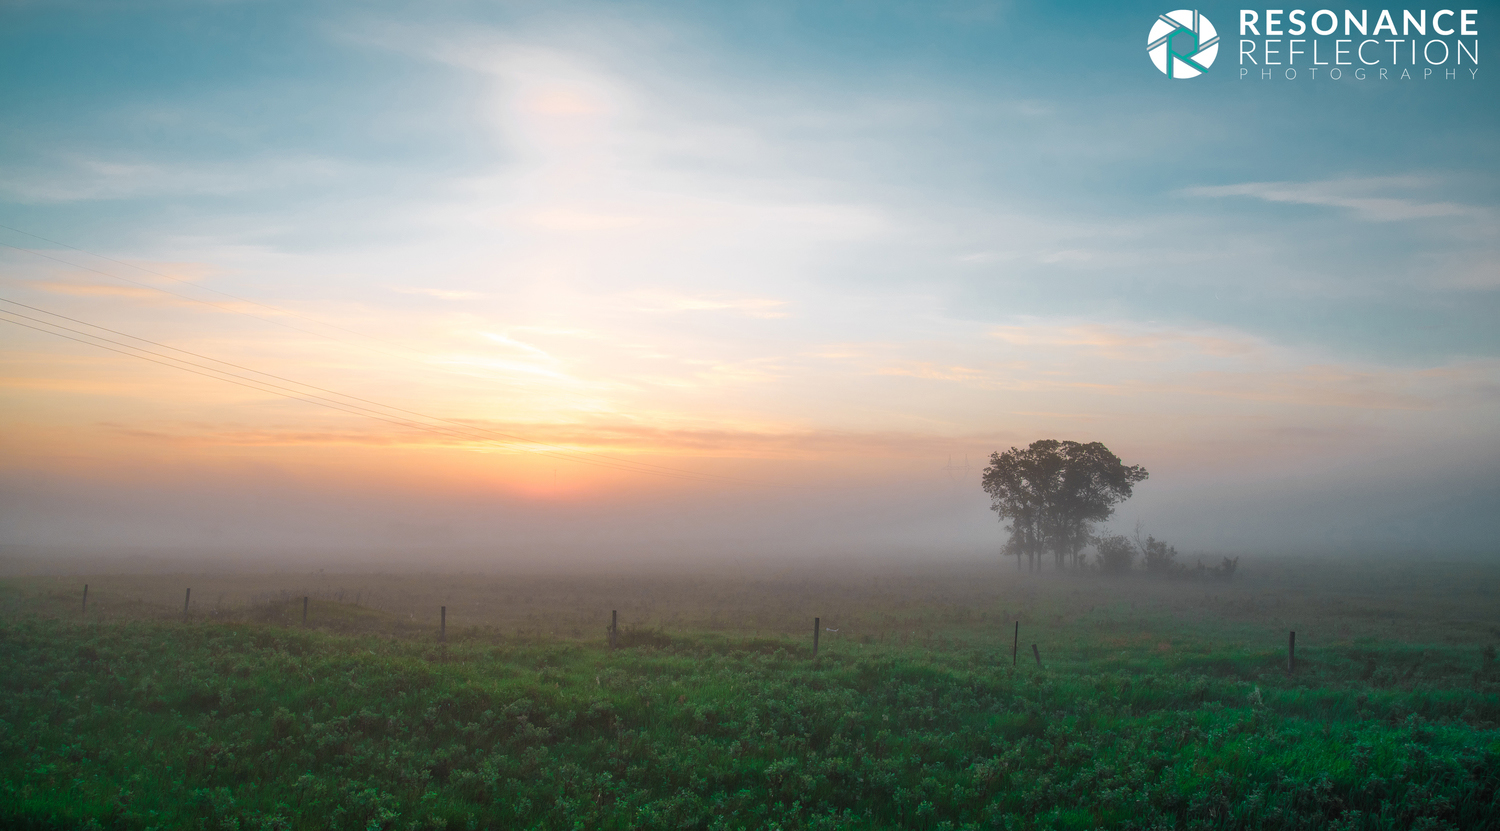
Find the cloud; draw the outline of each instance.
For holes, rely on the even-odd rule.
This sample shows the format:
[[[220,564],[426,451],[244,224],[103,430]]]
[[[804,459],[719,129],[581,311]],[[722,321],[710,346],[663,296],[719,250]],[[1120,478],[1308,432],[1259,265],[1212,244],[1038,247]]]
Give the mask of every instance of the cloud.
[[[481,332],[481,336],[491,341],[550,361],[555,360],[552,355],[542,349],[530,344],[513,339],[505,335],[489,332]]]
[[[1072,325],[1012,325],[996,327],[989,332],[989,336],[1010,344],[1029,346],[1046,346],[1094,349],[1115,359],[1134,360],[1157,360],[1164,349],[1185,347],[1204,354],[1221,356],[1244,355],[1262,348],[1260,344],[1242,336],[1207,335],[1183,331],[1161,330],[1131,331],[1121,327],[1102,324],[1076,324]]]
[[[1375,222],[1393,222],[1450,217],[1486,218],[1491,214],[1487,209],[1448,201],[1425,201],[1418,199],[1376,195],[1382,191],[1425,186],[1426,181],[1413,177],[1382,177],[1304,182],[1257,182],[1219,186],[1206,186],[1183,189],[1177,193],[1185,196],[1214,198],[1233,197],[1249,197],[1271,202],[1342,208],[1352,211],[1358,218]]]
[[[31,281],[27,283],[28,287],[51,293],[85,297],[118,297],[151,302],[171,302],[171,298],[158,291],[142,287],[60,282]]]
[[[570,381],[575,380],[567,374],[551,368],[532,363],[478,356],[454,356],[446,359],[439,359],[436,363],[442,366],[460,369],[479,369],[495,371],[504,375],[512,375],[535,376],[560,381]]]
[[[0,196],[22,203],[37,204],[209,195],[224,196],[284,188],[302,188],[336,179],[350,170],[348,163],[319,158],[239,159],[224,163],[188,163],[160,160],[117,161],[98,158],[64,158],[44,169],[29,171],[13,169],[0,179]]]
[[[449,290],[433,288],[407,287],[396,287],[391,290],[398,293],[416,295],[424,295],[445,300],[463,300],[479,298],[485,296],[478,292],[458,290]]]
[[[1206,426],[1227,415],[1238,419],[1247,413],[1236,402],[1257,402],[1260,414],[1278,422],[1319,422],[1327,408],[1366,412],[1462,410],[1495,405],[1500,381],[1500,362],[1462,361],[1426,367],[1399,366],[1335,360],[1301,349],[1279,346],[1236,331],[1208,331],[1039,320],[992,328],[981,336],[936,342],[876,343],[819,351],[827,364],[864,375],[914,379],[943,385],[942,404],[953,423],[973,423],[973,408],[997,392],[1006,393],[1006,412],[1041,411],[1062,402],[1072,411],[1110,416],[1118,427],[1143,434],[1155,431],[1160,416],[1143,417],[1141,413],[1167,410]]]
[[[808,456],[877,454],[887,457],[929,457],[1015,441],[1017,437],[1001,431],[949,436],[893,430],[789,429],[766,425],[759,428],[744,426],[685,428],[663,427],[621,420],[579,424],[493,422],[468,420],[464,423],[477,435],[484,430],[497,435],[492,441],[379,426],[324,429],[290,429],[192,424],[169,429],[146,429],[116,422],[97,423],[95,427],[110,434],[153,444],[197,446],[320,446],[355,445],[385,447],[397,445],[486,450],[516,453],[546,452],[619,453],[622,461],[644,454],[717,454],[742,457],[803,458]],[[500,435],[515,435],[517,439],[507,440]],[[587,464],[589,456],[577,459]]]
[[[219,311],[265,318],[289,316],[292,312],[248,301],[192,298],[169,290],[144,287],[63,281],[27,281],[23,284],[30,288],[50,293],[78,297],[127,299],[145,305],[190,308],[196,310],[210,308]]]
[[[788,305],[787,301],[768,298],[690,295],[664,291],[640,291],[627,295],[628,299],[635,304],[635,308],[641,311],[667,313],[682,312],[731,310],[738,311],[750,317],[763,318],[780,318],[788,316],[782,308]]]

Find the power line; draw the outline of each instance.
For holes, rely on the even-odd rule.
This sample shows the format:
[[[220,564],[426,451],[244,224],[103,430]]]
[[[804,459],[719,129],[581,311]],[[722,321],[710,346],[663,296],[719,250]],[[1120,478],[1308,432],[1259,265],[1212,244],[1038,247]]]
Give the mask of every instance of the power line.
[[[333,406],[345,412],[361,415],[374,415],[378,412],[367,408],[357,407],[350,409],[351,405],[314,395],[306,397],[300,397],[308,394],[287,388],[217,369],[170,356],[144,349],[90,333],[53,323],[29,316],[5,310],[0,310],[0,315],[8,315],[17,317],[47,326],[76,334],[93,340],[87,341],[80,341],[100,345],[94,341],[112,344],[127,350],[132,350],[128,353],[137,357],[145,355],[155,356],[155,359],[148,359],[156,363],[181,368],[181,366],[195,367],[208,373],[216,373],[208,376],[226,380],[236,378],[248,383],[239,385],[245,386],[256,385],[252,388],[278,395],[289,394],[297,396],[297,400],[318,404]],[[388,423],[398,423],[404,426],[423,428],[419,423],[391,421]],[[449,435],[463,438],[462,434],[447,431],[443,431]],[[13,323],[16,322],[8,318],[2,318]],[[195,374],[205,374],[203,371]],[[39,329],[38,331],[52,331]],[[125,337],[133,337],[126,334]],[[142,340],[148,343],[153,342]],[[105,329],[104,331],[114,331]]]
[[[660,471],[665,474],[690,476],[739,484],[762,484],[715,474],[707,474],[646,462],[623,460],[588,451],[579,451],[515,435],[380,403],[298,381],[167,345],[39,308],[0,298],[4,302],[62,319],[198,358],[384,409],[456,426],[468,431],[484,433],[504,440],[549,448],[569,454],[566,458],[581,462],[578,456],[586,456],[612,466],[627,465],[642,472]],[[323,333],[306,330],[283,322],[169,290],[106,271],[99,270],[27,248],[0,243],[3,246],[216,309],[250,317],[306,334],[368,349],[375,353],[410,361],[426,367],[426,363],[411,357],[357,344]],[[224,297],[342,331],[370,341],[369,336],[329,323],[319,321],[286,309],[262,303],[175,277],[165,273],[95,253],[79,247],[0,223],[1,228],[176,282],[188,284]]]
[[[14,314],[0,309],[0,320],[14,325],[103,349],[176,369],[265,392],[270,391],[261,387],[234,381],[219,375],[193,370],[181,365],[151,358],[135,352],[103,345],[94,341],[62,334],[53,330],[16,321],[7,316]],[[282,397],[314,404],[320,403],[293,395],[274,393]],[[380,420],[400,426],[408,425],[371,416]],[[342,409],[334,405],[321,404],[336,409]]]
[[[0,297],[0,302],[20,307],[158,347],[298,386],[374,406],[382,409],[452,425],[468,432],[467,437],[472,438],[474,433],[486,434],[488,442],[502,439],[509,443],[520,443],[537,447],[549,448],[569,454],[576,461],[578,456],[587,456],[614,465],[628,465],[640,472],[657,471],[668,474],[682,474],[740,484],[756,484],[745,480],[713,474],[708,474],[645,462],[620,459],[588,451],[580,451],[520,436],[387,404],[255,369],[231,362],[165,344],[30,305]],[[63,329],[133,349],[139,348],[61,326],[17,313],[9,312],[26,319]],[[142,350],[172,360],[182,360]],[[361,410],[365,408],[340,402]],[[224,371],[196,365],[217,372]],[[263,384],[267,383],[254,379],[246,379]]]
[[[411,355],[388,351],[365,343],[358,343],[323,332],[312,331],[278,320],[171,290],[77,263],[32,249],[0,242],[3,247],[19,251],[170,296],[209,307],[219,311],[240,315],[309,335],[369,351],[373,353],[410,362],[430,369],[432,364]],[[318,320],[285,308],[252,300],[127,262],[108,257],[79,247],[7,225],[0,224],[2,228],[94,257],[187,285],[279,314],[286,315],[351,334],[365,341],[380,343],[379,339],[332,323]],[[587,400],[577,394],[564,392],[567,396],[576,400]]]
[[[551,449],[532,451],[540,455],[627,472],[691,481],[715,481],[728,484],[763,485],[755,482],[648,463],[619,459],[586,451],[571,451],[566,448],[384,404],[286,378],[166,345],[39,308],[0,298],[3,302],[166,349],[339,397],[372,405],[379,410],[329,398],[200,364],[16,312],[0,310],[0,320],[19,326],[154,363],[278,396],[437,435],[487,443],[522,444]],[[453,425],[456,429],[415,422],[380,410],[392,411]],[[20,322],[15,317],[41,325],[35,326]],[[56,330],[80,336],[74,337]]]
[[[176,282],[195,286],[196,288],[238,301],[246,303],[278,313],[291,315],[315,324],[326,326],[360,337],[369,339],[369,336],[329,323],[310,318],[287,309],[262,303],[227,292],[198,284],[129,262],[119,260],[103,255],[63,242],[52,239],[7,225],[0,224],[0,227],[11,231],[107,261],[131,268]],[[48,256],[32,250],[9,245],[5,246],[44,257]],[[102,272],[91,269],[86,269],[94,272],[124,280],[129,280],[106,272]],[[48,258],[81,268],[85,267],[49,256]],[[135,283],[146,287],[161,290],[161,288],[142,283]],[[170,292],[176,296],[192,299],[185,296]]]
[[[228,362],[158,343],[35,307],[6,300],[11,303],[50,315],[186,354],[358,401],[499,436],[507,440],[557,449],[571,454],[595,457],[612,462],[620,461],[601,454],[574,450],[459,422],[386,405],[284,378]],[[367,349],[378,354],[410,361],[426,367],[426,363],[410,356],[390,352],[301,328],[279,321],[233,308],[76,263],[31,249],[0,243],[4,247],[23,252],[216,309],[246,316],[303,333]],[[369,340],[374,338],[333,324],[322,322],[283,308],[262,303],[197,284],[157,271],[95,253],[76,246],[6,225],[0,224],[2,228],[150,274],[196,287],[228,298],[332,328]],[[681,474],[681,469],[645,462],[626,462],[633,465]],[[720,479],[741,484],[756,484],[730,477],[688,471],[692,475]]]
[[[52,329],[34,326],[11,319],[16,313],[0,310],[0,320],[8,323],[187,372],[278,396],[369,418],[398,426],[453,438],[461,438],[494,444],[496,440],[458,431],[448,430],[405,420],[389,418],[364,408],[355,408],[317,396],[308,396],[253,380],[234,380],[241,377],[170,357],[165,360],[147,356],[158,354],[42,321],[42,326],[49,326],[84,335],[80,338],[62,334]],[[612,460],[584,459],[554,451],[534,451],[539,455],[633,473],[652,475],[688,481],[702,481],[714,475],[682,470],[682,475],[669,472],[642,469],[622,460],[614,464]],[[716,477],[722,481],[756,484],[722,477]],[[97,342],[101,340],[124,347],[117,348]]]
[[[246,316],[302,333],[351,345],[347,340],[305,329],[280,321],[225,306],[221,304],[173,291],[108,272],[92,268],[31,249],[0,242],[3,247],[30,254],[86,271],[126,282],[134,285],[223,311]],[[245,299],[200,285],[199,288],[279,313],[283,313],[305,320],[345,331],[351,331],[333,324],[323,323],[291,311]],[[410,360],[409,357],[364,345],[360,347],[386,356]],[[176,278],[167,277],[180,282],[189,282]],[[352,333],[362,337],[369,337]],[[148,271],[153,274],[160,273]]]

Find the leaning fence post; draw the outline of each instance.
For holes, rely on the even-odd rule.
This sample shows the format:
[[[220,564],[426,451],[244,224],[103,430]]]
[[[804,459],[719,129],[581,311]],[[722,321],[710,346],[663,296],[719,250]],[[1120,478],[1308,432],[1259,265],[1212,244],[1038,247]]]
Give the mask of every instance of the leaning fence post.
[[[440,642],[446,642],[446,606],[440,606]]]
[[[819,646],[820,628],[821,630],[820,618],[815,617],[814,625],[813,654],[814,659],[816,659],[818,655]]]
[[[86,614],[87,607],[88,593],[88,584],[85,584],[83,591],[82,604],[82,612]]]
[[[1019,632],[1019,622],[1018,619],[1015,623],[1014,639],[1013,644],[1013,667],[1017,666],[1018,658]]]
[[[186,589],[183,614],[184,621],[187,621],[188,617],[191,589],[190,587]]]
[[[1039,652],[1037,645],[1033,644],[1032,646],[1036,662],[1039,669],[1043,668],[1042,667],[1042,663],[1040,659]]]
[[[1287,666],[1289,675],[1294,672],[1295,664],[1295,630],[1289,631],[1288,650],[1288,659]]]

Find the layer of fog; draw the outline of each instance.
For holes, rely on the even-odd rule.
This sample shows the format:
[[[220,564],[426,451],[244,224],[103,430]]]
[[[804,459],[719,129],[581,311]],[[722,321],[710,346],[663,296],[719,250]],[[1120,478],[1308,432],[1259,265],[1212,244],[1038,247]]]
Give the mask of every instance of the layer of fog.
[[[979,486],[976,470],[956,479],[935,470],[910,479],[780,488],[703,488],[634,492],[628,488],[565,499],[414,491],[394,482],[353,491],[275,476],[115,478],[105,482],[31,471],[0,475],[0,548],[12,552],[166,557],[196,561],[304,565],[311,557],[321,563],[389,567],[581,567],[653,563],[707,566],[749,562],[921,562],[981,560],[996,557],[1005,535]],[[1154,476],[1118,509],[1107,530],[1148,533],[1172,543],[1188,558],[1262,554],[1419,551],[1451,553],[1499,553],[1490,521],[1500,503],[1500,485],[1482,459],[1470,467],[1420,471],[1380,465],[1271,477]]]

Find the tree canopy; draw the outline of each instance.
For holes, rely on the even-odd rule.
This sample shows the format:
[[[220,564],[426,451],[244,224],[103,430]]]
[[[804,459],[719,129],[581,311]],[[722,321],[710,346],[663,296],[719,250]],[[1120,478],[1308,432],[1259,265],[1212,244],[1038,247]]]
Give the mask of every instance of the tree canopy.
[[[1071,441],[1039,440],[1024,449],[1013,447],[1003,453],[993,453],[983,474],[982,485],[992,502],[992,506],[1010,534],[1004,553],[1026,558],[1033,568],[1039,567],[1042,554],[1051,551],[1059,567],[1067,563],[1078,564],[1080,552],[1089,542],[1092,525],[1111,517],[1115,505],[1131,496],[1135,484],[1147,478],[1147,472],[1142,466],[1127,466],[1099,441],[1086,444]]]

